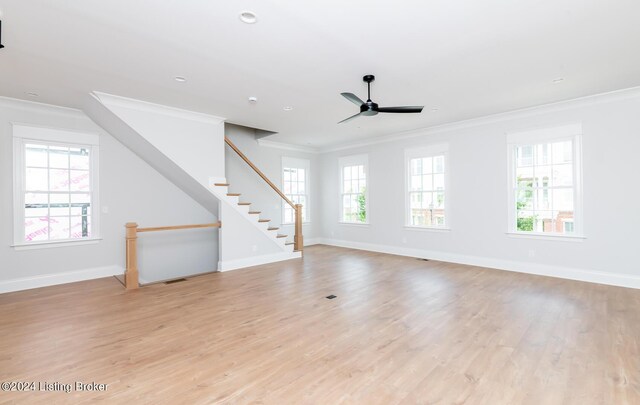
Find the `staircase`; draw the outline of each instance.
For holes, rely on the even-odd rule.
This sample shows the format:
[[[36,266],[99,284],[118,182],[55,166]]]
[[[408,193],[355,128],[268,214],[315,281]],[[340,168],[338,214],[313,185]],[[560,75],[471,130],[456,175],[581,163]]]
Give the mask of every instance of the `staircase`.
[[[220,224],[218,238],[218,270],[223,271],[270,263],[302,257],[303,244],[302,229],[302,206],[291,201],[224,135],[224,118],[217,117],[102,93],[94,92],[87,100],[84,110],[94,121],[196,201],[209,210]],[[225,174],[225,161],[229,154],[225,145],[227,145],[289,205],[294,209],[296,214],[295,231],[291,241],[275,227],[270,225],[269,219],[261,218],[259,209],[251,206],[250,202],[244,201],[239,193],[230,191]],[[138,270],[133,264],[130,269],[132,274]],[[135,262],[135,252],[131,255],[131,263]]]
[[[262,212],[254,210],[249,202],[241,201],[241,194],[229,192],[230,183],[214,183],[211,191],[220,201],[225,203],[234,208],[272,240],[286,252],[294,253],[294,241],[287,241],[288,235],[279,233],[279,228],[269,226],[270,220],[259,217]],[[291,258],[297,257],[301,256],[296,255]]]

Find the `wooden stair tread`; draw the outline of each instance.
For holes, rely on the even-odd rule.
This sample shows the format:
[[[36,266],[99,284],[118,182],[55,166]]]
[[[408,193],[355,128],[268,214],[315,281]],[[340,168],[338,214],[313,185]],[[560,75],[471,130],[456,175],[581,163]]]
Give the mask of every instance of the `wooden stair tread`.
[[[276,227],[270,227],[266,230],[272,231],[273,230],[277,230],[280,228]]]
[[[227,196],[239,196],[242,194],[238,193],[227,193]]]
[[[280,238],[284,238],[288,236],[289,235],[279,234],[275,237]]]
[[[266,222],[270,222],[272,220],[268,219],[260,219],[257,221],[262,223]]]
[[[239,202],[238,205],[251,205],[251,203],[247,202]]]
[[[228,186],[231,184],[227,183],[216,183],[213,185],[218,186]]]
[[[286,242],[285,245],[293,245],[296,243],[292,242]]]
[[[252,214],[252,215],[256,214],[260,214],[262,212],[258,211],[249,211],[248,214]]]

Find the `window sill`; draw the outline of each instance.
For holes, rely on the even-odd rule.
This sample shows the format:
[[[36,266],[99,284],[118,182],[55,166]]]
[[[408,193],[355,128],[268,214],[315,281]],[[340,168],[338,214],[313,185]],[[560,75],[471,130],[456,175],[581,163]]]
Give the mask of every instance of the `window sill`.
[[[512,232],[506,232],[507,236],[515,238],[535,239],[544,240],[548,240],[570,242],[583,242],[586,238],[585,236],[573,235],[548,234],[536,233]]]
[[[371,224],[367,222],[366,223],[352,222],[348,222],[338,221],[338,224],[341,225],[353,226],[360,227],[367,227]]]
[[[99,243],[103,238],[86,238],[88,239],[74,240],[50,241],[38,242],[24,243],[14,244],[10,246],[17,250],[24,250],[41,249],[50,248],[67,247],[84,245],[95,244]]]
[[[425,227],[417,226],[405,225],[404,228],[406,230],[416,231],[437,232],[450,232],[452,228],[444,227]]]

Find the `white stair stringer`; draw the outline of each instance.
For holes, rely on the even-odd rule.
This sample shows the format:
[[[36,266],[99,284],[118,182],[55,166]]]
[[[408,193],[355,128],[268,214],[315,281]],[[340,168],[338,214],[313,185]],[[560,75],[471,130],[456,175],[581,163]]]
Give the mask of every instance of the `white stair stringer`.
[[[210,189],[220,202],[219,207],[219,217],[222,223],[220,238],[220,257],[218,270],[223,271],[230,270],[262,264],[303,257],[301,253],[293,250],[294,244],[287,244],[284,237],[278,238],[279,230],[268,230],[269,222],[259,222],[260,214],[249,214],[252,209],[251,205],[238,205],[242,200],[237,196],[229,196],[228,186],[215,186],[213,181]]]

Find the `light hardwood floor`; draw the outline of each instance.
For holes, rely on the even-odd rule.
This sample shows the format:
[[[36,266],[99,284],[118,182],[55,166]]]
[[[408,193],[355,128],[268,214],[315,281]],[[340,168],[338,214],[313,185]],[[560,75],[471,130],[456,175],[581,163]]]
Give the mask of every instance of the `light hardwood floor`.
[[[640,404],[640,291],[326,246],[307,248],[303,261],[296,260],[229,272],[195,277],[180,283],[155,285],[128,292],[113,278],[103,279],[0,295],[0,381],[93,382],[109,384],[106,392],[0,392],[0,403],[81,403],[97,400],[118,404],[207,404],[211,403],[322,404],[348,403],[361,404]],[[337,299],[324,298],[333,293]]]

